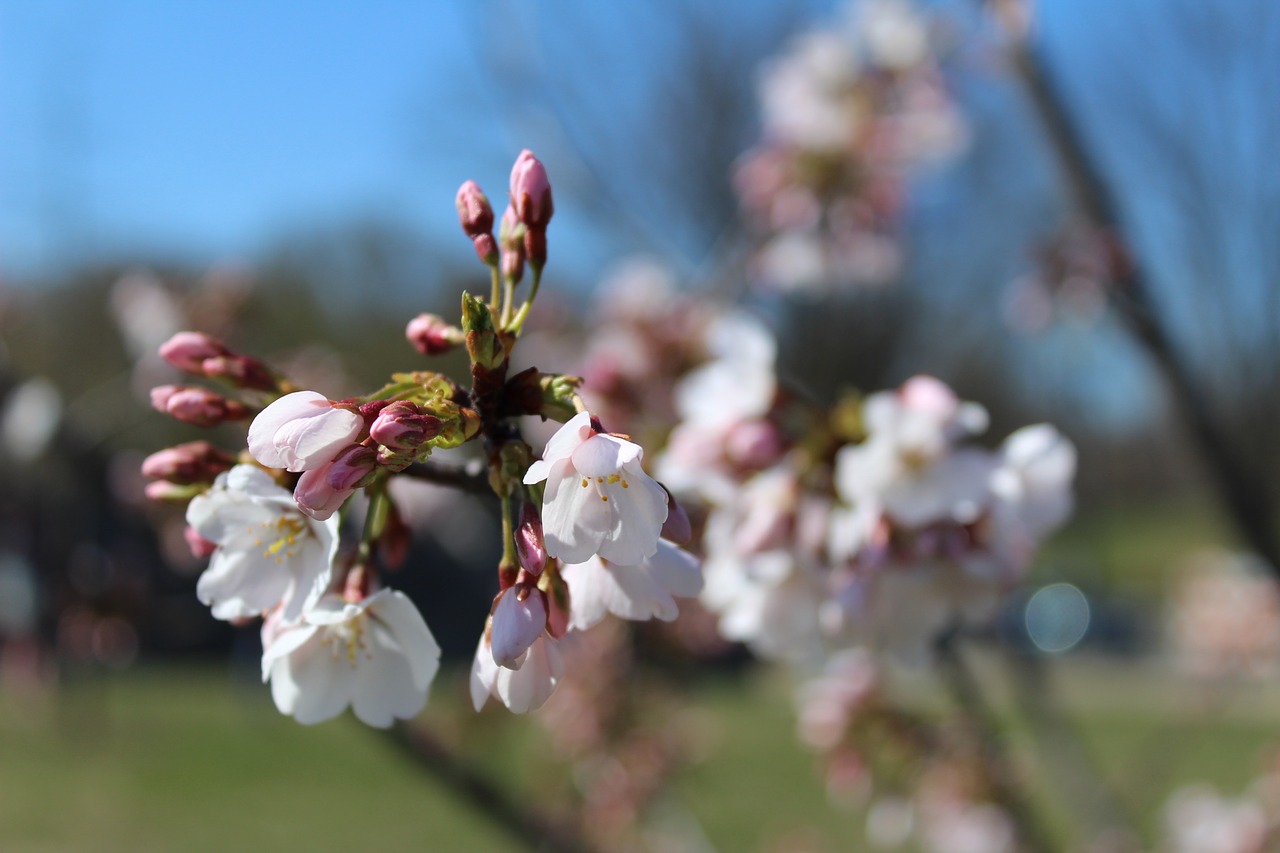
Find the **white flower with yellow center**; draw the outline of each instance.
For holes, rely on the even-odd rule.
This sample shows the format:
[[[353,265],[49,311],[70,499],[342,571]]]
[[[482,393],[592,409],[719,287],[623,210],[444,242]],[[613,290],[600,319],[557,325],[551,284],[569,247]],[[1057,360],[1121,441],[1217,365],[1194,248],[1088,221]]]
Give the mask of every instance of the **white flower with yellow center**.
[[[398,591],[383,589],[359,602],[349,602],[335,594],[324,595],[299,623],[286,626],[273,617],[263,627],[263,681],[269,681],[277,709],[306,725],[332,719],[350,705],[358,719],[374,727],[387,728],[395,720],[415,717],[426,704],[430,685],[439,667],[440,649],[422,617],[410,599]]]
[[[197,595],[202,603],[210,605],[215,618],[227,620],[257,616],[280,605],[285,622],[294,622],[328,590],[338,539],[338,519],[319,521],[300,513],[291,493],[278,485],[263,470],[251,465],[239,465],[219,476],[210,490],[190,501],[186,520],[199,536],[217,545],[208,568],[197,581]]]
[[[525,474],[524,484],[546,481],[542,518],[547,554],[569,563],[582,563],[594,554],[619,565],[636,565],[657,551],[660,531],[667,516],[667,492],[641,468],[642,447],[623,438],[595,430],[589,414],[584,411],[563,425],[548,442],[541,460],[534,462]]]

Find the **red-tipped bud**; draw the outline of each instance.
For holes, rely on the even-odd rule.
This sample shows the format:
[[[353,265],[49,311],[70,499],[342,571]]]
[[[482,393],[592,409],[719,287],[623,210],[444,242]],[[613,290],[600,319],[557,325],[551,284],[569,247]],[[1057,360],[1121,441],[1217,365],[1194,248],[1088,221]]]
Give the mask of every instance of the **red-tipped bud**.
[[[464,233],[474,240],[477,236],[491,233],[495,220],[494,213],[489,201],[476,182],[469,179],[460,186],[455,199],[460,222]]]
[[[438,315],[423,313],[411,320],[406,328],[406,338],[422,354],[432,356],[446,352],[464,340],[463,331],[451,325]]]
[[[473,238],[473,244],[477,255],[480,260],[487,265],[491,266],[498,263],[500,255],[497,242],[492,234],[483,234]]]
[[[526,501],[522,504],[517,528],[514,535],[517,553],[521,567],[532,576],[538,576],[545,568],[547,557],[541,518],[538,508],[531,502]]]
[[[159,347],[159,353],[164,360],[177,369],[196,375],[204,375],[203,362],[207,359],[227,356],[232,353],[218,340],[208,335],[192,331],[184,331],[175,334]]]
[[[553,214],[553,205],[551,188],[545,167],[527,148],[517,158],[510,176],[510,190],[511,204],[515,211],[519,220],[531,230],[545,230]]]
[[[545,265],[547,258],[547,242],[545,230],[530,229],[525,233],[524,246],[525,254],[529,264],[536,270],[541,270]]]
[[[375,574],[371,567],[365,563],[360,562],[355,564],[349,571],[344,580],[342,594],[344,600],[351,603],[358,603],[367,598],[373,587]]]
[[[371,438],[380,445],[397,452],[414,452],[427,442],[439,435],[442,423],[438,417],[425,413],[414,403],[407,401],[396,401],[385,407],[374,419],[369,431]]]
[[[547,619],[547,631],[554,639],[561,639],[570,629],[570,595],[568,586],[558,571],[550,571],[544,574],[543,579],[547,597],[548,612]]]
[[[160,450],[147,457],[140,468],[143,475],[151,479],[164,480],[183,485],[212,482],[218,474],[231,468],[235,463],[235,458],[206,441],[195,441]]]
[[[151,392],[151,402],[154,408],[183,422],[202,427],[213,427],[226,421],[247,418],[250,414],[248,409],[242,404],[198,387],[168,385],[154,388]]]
[[[217,544],[201,536],[196,532],[195,528],[188,525],[184,530],[184,538],[188,545],[193,556],[198,559],[202,559],[211,556],[218,546]]]
[[[239,388],[270,392],[279,391],[279,382],[267,366],[259,360],[249,356],[233,354],[208,358],[202,364],[203,374],[210,378],[222,379]]]
[[[662,538],[679,545],[686,545],[692,538],[692,529],[690,520],[687,514],[668,490],[668,510],[667,517],[662,526],[660,534]]]

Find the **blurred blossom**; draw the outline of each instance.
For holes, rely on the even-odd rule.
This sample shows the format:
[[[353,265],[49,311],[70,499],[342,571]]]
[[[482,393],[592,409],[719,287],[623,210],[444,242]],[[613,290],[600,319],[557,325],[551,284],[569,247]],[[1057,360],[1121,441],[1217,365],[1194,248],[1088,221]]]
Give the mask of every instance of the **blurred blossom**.
[[[0,415],[0,431],[6,451],[15,460],[25,463],[34,461],[45,452],[60,426],[63,414],[63,402],[61,394],[50,380],[43,378],[33,378],[17,386],[4,401],[3,411]]]
[[[1254,557],[1226,552],[1206,552],[1191,557],[1183,568],[1173,595],[1169,620],[1171,649],[1177,664],[1194,675],[1205,677],[1242,676],[1257,678],[1273,678],[1280,673],[1280,594],[1274,581]]]
[[[786,291],[825,291],[839,285],[878,286],[895,280],[905,262],[900,244],[906,184],[925,167],[951,158],[966,145],[969,131],[945,87],[937,57],[940,52],[927,10],[908,0],[864,0],[847,4],[842,21],[798,36],[784,54],[764,66],[759,85],[763,129],[762,140],[741,158],[734,179],[760,248],[753,267],[756,279],[765,286]]]
[[[1181,788],[1170,797],[1164,808],[1164,819],[1169,853],[1263,853],[1274,848],[1269,844],[1277,840],[1275,815],[1268,816],[1259,802],[1248,796],[1237,799],[1226,798],[1207,786],[1195,785]]]

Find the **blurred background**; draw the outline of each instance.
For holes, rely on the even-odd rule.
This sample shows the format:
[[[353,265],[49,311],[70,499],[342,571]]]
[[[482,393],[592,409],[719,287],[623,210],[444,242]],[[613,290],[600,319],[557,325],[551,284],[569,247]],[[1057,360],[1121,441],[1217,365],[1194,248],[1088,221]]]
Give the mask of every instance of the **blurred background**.
[[[990,641],[1027,659],[1049,659],[1061,711],[1153,850],[1161,844],[1165,798],[1193,782],[1237,795],[1273,761],[1280,696],[1280,601],[1261,551],[1276,537],[1280,435],[1280,240],[1280,8],[1267,0],[1040,0],[1027,37],[1107,191],[1127,262],[1088,214],[1009,52],[1009,38],[980,2],[926,2],[938,84],[956,118],[942,155],[901,173],[893,236],[897,262],[870,284],[841,269],[788,280],[810,255],[770,253],[743,197],[744,165],[769,137],[769,98],[778,63],[813,28],[837,28],[857,4],[823,0],[397,3],[42,2],[0,1],[0,743],[0,848],[27,849],[221,849],[229,834],[250,847],[419,846],[428,835],[443,849],[505,849],[511,843],[383,740],[348,719],[307,730],[277,716],[258,680],[258,637],[213,621],[192,594],[197,572],[173,513],[142,499],[141,458],[162,446],[200,436],[151,410],[146,391],[167,376],[154,348],[177,330],[198,327],[336,397],[362,392],[416,362],[402,329],[419,310],[455,315],[460,291],[488,284],[457,224],[452,194],[472,178],[498,203],[514,156],[531,147],[547,166],[557,195],[550,263],[536,322],[548,360],[578,358],[606,283],[641,259],[686,292],[749,307],[778,333],[782,378],[827,405],[850,386],[871,392],[929,372],[990,409],[995,438],[1025,423],[1054,422],[1079,448],[1076,515],[1040,557],[1026,590],[1011,599]],[[841,796],[796,739],[785,677],[720,647],[707,663],[654,653],[677,671],[679,720],[698,750],[649,807],[656,836],[699,840],[673,849],[868,850],[864,805]],[[464,674],[489,597],[498,546],[490,507],[434,506],[415,564],[398,582],[418,600],[452,667],[435,686],[427,723],[513,789],[531,787],[556,750],[530,720],[468,710]],[[997,709],[1013,705],[1014,683],[996,666],[988,674]],[[1033,734],[1009,711],[1009,738],[1027,751]],[[1124,288],[1133,267],[1142,269],[1143,301]]]

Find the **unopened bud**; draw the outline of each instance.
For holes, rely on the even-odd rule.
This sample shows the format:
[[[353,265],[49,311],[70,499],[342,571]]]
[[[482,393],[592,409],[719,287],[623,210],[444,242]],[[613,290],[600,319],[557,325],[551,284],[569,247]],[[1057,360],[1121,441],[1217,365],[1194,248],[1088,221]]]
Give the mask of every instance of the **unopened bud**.
[[[376,469],[376,450],[366,445],[355,444],[342,451],[327,467],[324,480],[327,485],[336,491],[353,491],[366,485],[372,480]]]
[[[459,189],[455,199],[460,222],[464,233],[472,239],[491,232],[495,221],[494,213],[489,201],[476,182],[468,179]]]
[[[564,422],[573,417],[577,411],[574,401],[583,382],[581,377],[559,374],[544,374],[539,378],[543,398],[540,413],[545,417]]]
[[[510,191],[511,203],[519,220],[531,230],[544,231],[553,215],[553,206],[551,188],[545,167],[527,148],[521,152],[514,165],[510,178]]]
[[[433,415],[425,413],[414,403],[402,400],[394,402],[384,408],[374,419],[370,427],[370,437],[379,444],[393,451],[402,452],[414,452],[441,432],[441,419]]]
[[[410,321],[406,328],[406,338],[422,354],[432,356],[444,353],[465,339],[462,331],[451,325],[438,315],[422,313]]]
[[[561,639],[570,629],[570,594],[568,586],[558,570],[558,563],[552,561],[539,580],[539,586],[546,593],[548,611],[547,622],[547,631],[554,639]]]
[[[501,272],[503,277],[517,283],[523,278],[525,255],[524,238],[526,227],[519,221],[513,208],[508,206],[502,218],[499,234],[499,240],[501,251]]]
[[[515,542],[519,561],[522,568],[531,575],[538,576],[544,570],[547,560],[547,555],[541,518],[538,508],[532,502],[526,501],[522,505],[515,534]]]
[[[495,664],[511,669],[518,669],[523,662],[522,658],[525,652],[547,627],[546,602],[543,593],[532,585],[518,583],[501,594],[493,613],[491,635],[491,647]]]
[[[218,474],[231,468],[235,463],[235,458],[206,441],[194,441],[157,451],[146,458],[141,465],[141,473],[150,479],[164,480],[183,485],[212,482]]]
[[[184,528],[184,538],[188,545],[193,556],[198,559],[202,559],[211,556],[213,552],[218,548],[217,544],[201,536],[192,526],[189,525]]]
[[[232,354],[222,342],[206,334],[192,331],[183,331],[175,334],[159,347],[159,353],[164,360],[177,369],[196,375],[204,375],[203,362],[207,359],[226,356]]]
[[[502,365],[506,357],[505,349],[494,328],[489,308],[481,301],[464,292],[462,305],[463,311],[463,328],[465,332],[467,350],[472,362],[492,370]]]
[[[279,390],[279,381],[267,366],[259,360],[249,356],[233,354],[206,359],[202,364],[202,369],[205,376],[226,381],[239,388],[261,391],[272,392]]]
[[[212,427],[229,420],[236,420],[248,417],[250,411],[242,404],[198,387],[169,385],[156,387],[151,392],[151,402],[154,408],[183,422],[202,427]]]
[[[358,561],[348,572],[343,583],[342,597],[346,602],[355,603],[362,602],[372,590],[374,579],[374,570],[366,563]]]
[[[667,497],[667,503],[668,509],[667,516],[661,528],[660,534],[662,538],[679,545],[684,545],[690,542],[692,538],[692,527],[688,515],[668,490]]]
[[[544,268],[547,258],[547,240],[545,230],[536,230],[531,228],[526,232],[523,245],[526,258],[530,266],[537,272]]]

